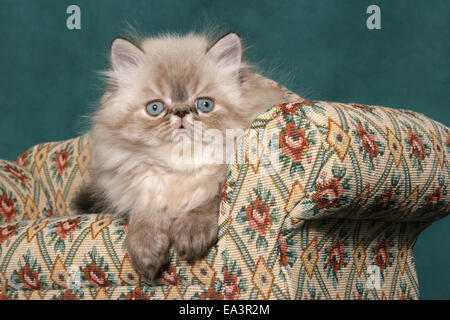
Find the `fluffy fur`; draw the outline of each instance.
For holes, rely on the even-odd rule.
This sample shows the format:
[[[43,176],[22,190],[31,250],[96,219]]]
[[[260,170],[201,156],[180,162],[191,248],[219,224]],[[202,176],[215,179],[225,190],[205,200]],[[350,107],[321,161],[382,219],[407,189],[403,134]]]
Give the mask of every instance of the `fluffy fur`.
[[[213,43],[205,36],[193,34],[182,36],[171,35],[145,39],[136,45],[123,38],[115,39],[111,48],[111,69],[106,72],[108,79],[108,89],[101,101],[101,107],[93,117],[93,164],[95,171],[94,183],[80,193],[76,201],[79,212],[98,211],[128,217],[129,221],[126,243],[129,254],[135,266],[140,273],[151,280],[168,261],[168,250],[171,244],[181,259],[193,260],[205,254],[216,241],[220,189],[225,177],[226,164],[210,164],[199,161],[190,162],[179,156],[180,144],[192,148],[194,121],[201,121],[204,130],[211,129],[219,130],[225,136],[225,129],[236,128],[245,129],[256,115],[268,107],[281,101],[282,94],[279,89],[267,86],[242,58],[241,38],[231,32]],[[203,113],[196,108],[195,101],[197,97],[208,97],[216,103],[214,109],[208,113]],[[151,116],[146,110],[146,105],[155,99],[165,103],[166,110],[160,116]],[[181,109],[186,115],[181,119],[179,115]]]

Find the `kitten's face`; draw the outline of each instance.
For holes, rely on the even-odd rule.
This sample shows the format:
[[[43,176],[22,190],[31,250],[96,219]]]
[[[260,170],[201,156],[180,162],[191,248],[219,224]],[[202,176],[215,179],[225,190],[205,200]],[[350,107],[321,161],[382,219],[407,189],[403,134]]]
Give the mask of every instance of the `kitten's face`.
[[[206,38],[190,35],[183,37],[169,37],[144,40],[140,49],[124,39],[118,39],[113,43],[111,56],[113,69],[109,72],[109,76],[114,79],[114,89],[105,95],[102,107],[95,119],[98,127],[102,129],[104,133],[112,136],[126,147],[144,152],[154,152],[156,147],[162,148],[166,151],[181,143],[190,143],[199,136],[194,136],[194,124],[198,130],[201,123],[203,133],[209,129],[217,129],[225,136],[225,129],[242,128],[242,118],[239,110],[242,102],[239,75],[242,51],[239,37],[234,34],[228,34],[211,47]]]

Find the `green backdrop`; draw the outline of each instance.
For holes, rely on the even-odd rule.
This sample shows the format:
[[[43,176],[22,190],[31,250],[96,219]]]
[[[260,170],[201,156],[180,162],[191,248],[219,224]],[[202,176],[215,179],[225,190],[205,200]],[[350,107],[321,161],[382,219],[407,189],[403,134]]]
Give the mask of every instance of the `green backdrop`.
[[[450,2],[446,0],[421,1],[405,0],[323,0],[317,1],[231,0],[217,1],[199,0],[159,1],[141,0],[137,1],[107,0],[102,1],[82,0],[0,0],[0,129],[0,158],[13,159],[27,148],[40,142],[68,139],[82,133],[85,128],[82,117],[94,107],[101,94],[101,83],[95,72],[108,67],[107,59],[110,40],[124,32],[128,22],[147,34],[167,31],[184,32],[206,24],[221,24],[225,29],[239,32],[250,47],[247,52],[249,59],[270,70],[276,68],[271,77],[308,98],[383,105],[406,108],[421,112],[450,126]],[[434,224],[423,233],[416,246],[416,260],[422,299],[450,299],[450,217]],[[76,3],[81,9],[81,30],[67,30],[66,25],[66,7]],[[366,7],[376,3],[381,9],[381,30],[368,30],[366,26]]]

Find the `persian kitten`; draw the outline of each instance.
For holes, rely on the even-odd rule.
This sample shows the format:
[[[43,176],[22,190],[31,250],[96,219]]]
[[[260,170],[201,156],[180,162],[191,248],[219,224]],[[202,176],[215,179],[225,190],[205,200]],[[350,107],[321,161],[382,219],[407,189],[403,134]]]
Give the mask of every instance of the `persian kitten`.
[[[79,213],[108,213],[127,217],[129,222],[126,243],[128,253],[138,272],[147,278],[153,279],[168,261],[170,245],[182,259],[192,260],[205,254],[217,240],[219,200],[220,189],[225,179],[226,164],[209,162],[202,159],[188,162],[180,150],[191,151],[197,142],[206,148],[212,143],[194,136],[194,126],[200,123],[203,130],[213,129],[225,135],[226,129],[246,129],[257,114],[282,100],[282,91],[265,83],[242,58],[242,46],[240,37],[234,33],[229,33],[213,43],[206,36],[193,34],[182,36],[169,35],[145,39],[137,44],[122,38],[114,40],[111,47],[111,69],[107,71],[108,88],[101,100],[101,106],[93,117],[92,138],[94,177],[93,182],[78,194],[75,203]]]

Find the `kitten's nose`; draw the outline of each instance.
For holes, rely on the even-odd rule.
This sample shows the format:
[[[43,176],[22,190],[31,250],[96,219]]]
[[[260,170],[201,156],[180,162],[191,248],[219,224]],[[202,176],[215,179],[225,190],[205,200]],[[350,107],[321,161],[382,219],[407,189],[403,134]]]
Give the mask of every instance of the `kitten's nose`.
[[[182,118],[187,114],[189,113],[189,111],[185,109],[177,109],[179,110],[175,110],[174,114],[179,117]]]

